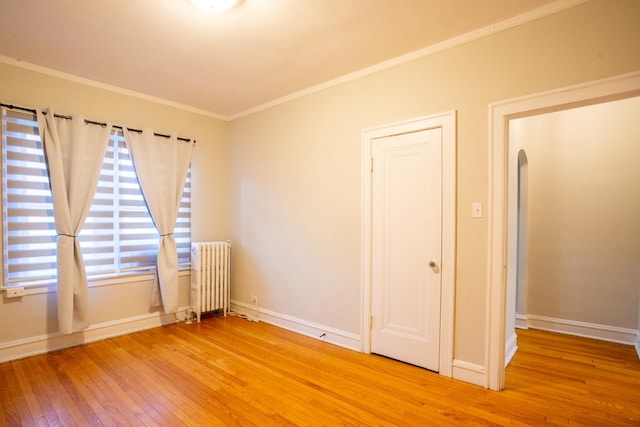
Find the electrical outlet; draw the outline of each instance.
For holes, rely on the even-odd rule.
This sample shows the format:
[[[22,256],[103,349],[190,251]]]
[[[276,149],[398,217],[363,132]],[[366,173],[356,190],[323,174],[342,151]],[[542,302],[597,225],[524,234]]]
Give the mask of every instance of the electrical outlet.
[[[8,298],[14,298],[21,297],[25,295],[25,292],[24,287],[11,287],[5,289],[7,299]]]
[[[257,304],[258,300],[257,296],[256,295],[252,295],[250,296],[251,302],[251,303],[256,304]]]

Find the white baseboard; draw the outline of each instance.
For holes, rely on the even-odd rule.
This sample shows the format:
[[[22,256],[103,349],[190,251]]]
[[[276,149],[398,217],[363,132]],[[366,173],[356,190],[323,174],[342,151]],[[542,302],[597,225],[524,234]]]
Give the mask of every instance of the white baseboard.
[[[526,316],[522,316],[526,321],[526,328],[538,329],[595,339],[632,345],[636,344],[638,339],[638,330],[576,321],[533,315],[530,314]]]
[[[528,329],[528,315],[516,314],[515,321],[515,327],[518,329]]]
[[[640,360],[640,330],[637,335],[635,346],[635,348],[639,358]]]
[[[65,335],[58,333],[47,334],[8,342],[0,344],[0,363],[54,351],[139,331],[173,323],[184,317],[184,308],[175,314],[165,314],[160,312],[152,313],[96,324],[82,331]]]
[[[268,310],[259,307],[256,320],[256,310],[252,304],[247,304],[239,301],[231,300],[231,311],[246,315],[249,319],[262,321],[297,333],[321,340],[343,347],[360,352],[362,349],[360,335],[311,322],[302,319]]]
[[[517,345],[517,336],[514,332],[507,342],[506,344],[505,353],[505,367],[508,366],[512,359],[516,353],[518,348]]]
[[[485,370],[484,366],[474,364],[460,360],[454,359],[452,366],[452,378],[473,384],[481,387],[485,387]]]

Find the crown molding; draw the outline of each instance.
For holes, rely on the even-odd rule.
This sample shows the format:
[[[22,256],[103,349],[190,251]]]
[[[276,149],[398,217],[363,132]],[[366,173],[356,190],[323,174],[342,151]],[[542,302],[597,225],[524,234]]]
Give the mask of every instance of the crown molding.
[[[276,99],[228,117],[229,120],[235,120],[317,92],[385,70],[429,56],[445,50],[471,42],[545,17],[590,1],[591,0],[558,0],[544,6],[491,25],[487,26],[401,56],[325,82],[310,87]]]
[[[120,94],[155,103],[201,115],[221,120],[228,121],[228,117],[205,110],[139,92],[81,77],[45,67],[2,55],[0,55],[0,62],[9,65],[57,78]]]

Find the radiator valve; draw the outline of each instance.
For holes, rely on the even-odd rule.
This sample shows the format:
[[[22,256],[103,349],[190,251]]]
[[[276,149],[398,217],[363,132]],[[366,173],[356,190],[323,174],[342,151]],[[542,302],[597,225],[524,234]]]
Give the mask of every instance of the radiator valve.
[[[195,307],[191,306],[190,306],[185,309],[185,322],[186,324],[190,324],[195,320],[196,316]]]

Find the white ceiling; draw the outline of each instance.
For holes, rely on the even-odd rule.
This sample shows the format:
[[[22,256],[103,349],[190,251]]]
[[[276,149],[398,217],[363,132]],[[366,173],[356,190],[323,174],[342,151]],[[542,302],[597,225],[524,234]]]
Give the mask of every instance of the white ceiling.
[[[167,100],[228,118],[288,95],[496,23],[546,5],[554,0],[241,0],[237,7],[221,14],[205,14],[194,8],[188,0],[0,0],[0,55],[99,82]]]

